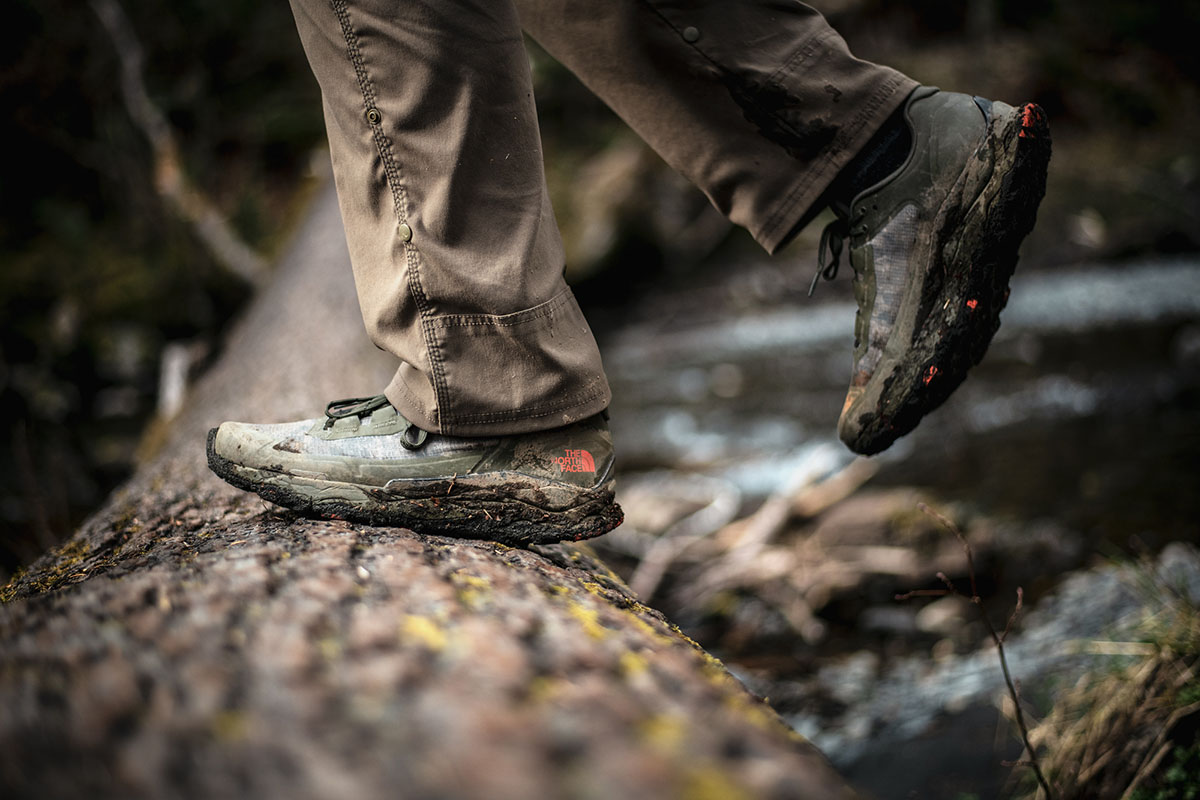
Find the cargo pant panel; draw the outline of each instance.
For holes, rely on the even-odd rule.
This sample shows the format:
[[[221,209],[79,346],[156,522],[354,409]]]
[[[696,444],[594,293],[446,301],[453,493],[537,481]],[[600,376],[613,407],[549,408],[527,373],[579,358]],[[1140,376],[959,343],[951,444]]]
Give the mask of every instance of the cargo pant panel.
[[[586,357],[593,349],[591,331],[572,293],[564,284],[559,295],[536,307],[508,315],[443,315],[434,319],[434,345],[448,384],[458,389],[439,410],[452,424],[442,424],[458,435],[508,434],[528,430],[531,421],[545,428],[559,427],[603,410],[612,399],[601,366]],[[410,393],[402,372],[387,390],[403,398]],[[516,419],[507,409],[521,409]],[[484,350],[488,356],[485,360],[477,357]]]
[[[563,281],[564,253],[547,193],[528,60],[515,11],[508,2],[488,0],[452,3],[436,0],[293,0],[293,10],[310,63],[322,89],[335,175],[361,309],[371,340],[403,361],[386,394],[401,413],[425,429],[445,433],[517,431],[545,428],[550,413],[570,423],[606,407],[609,395],[597,347],[585,324],[567,324],[567,318],[583,320]],[[521,391],[485,379],[489,368],[504,359],[515,359],[508,380],[525,384]],[[469,326],[472,335],[458,335],[459,319],[494,319],[510,322]],[[552,306],[558,314],[538,316],[537,310]]]
[[[722,213],[749,230],[765,249],[774,253],[786,240],[832,180],[917,84],[897,71],[852,57],[840,36],[811,7],[789,0],[608,0],[515,0],[526,30],[612,108],[672,166],[702,190]]]
[[[537,120],[521,24],[628,122],[658,152],[771,252],[780,247],[829,182],[916,84],[895,71],[855,59],[815,10],[786,0],[459,0],[291,0],[301,38],[323,94],[335,175],[363,317],[372,340],[403,362],[386,392],[393,405],[422,428],[445,433],[500,434],[556,427],[604,409],[610,397],[596,344],[562,278],[564,254],[546,190]]]

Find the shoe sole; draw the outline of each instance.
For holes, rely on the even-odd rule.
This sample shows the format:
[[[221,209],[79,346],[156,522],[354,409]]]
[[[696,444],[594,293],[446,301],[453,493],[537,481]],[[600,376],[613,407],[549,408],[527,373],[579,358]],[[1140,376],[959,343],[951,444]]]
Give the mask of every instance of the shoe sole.
[[[605,534],[621,524],[624,515],[610,488],[584,489],[573,487],[572,500],[562,508],[540,500],[535,480],[515,473],[430,480],[400,480],[393,489],[298,476],[275,470],[243,466],[224,458],[215,451],[216,428],[207,437],[208,467],[226,482],[307,517],[344,520],[374,526],[404,527],[419,533],[459,538],[494,541],[513,546],[584,540]]]
[[[1008,300],[1009,282],[1017,264],[1019,246],[1032,229],[1044,191],[1051,148],[1049,128],[1043,111],[1035,104],[1027,104],[1004,116],[991,119],[986,145],[994,148],[995,158],[989,162],[976,159],[964,170],[957,192],[970,183],[977,165],[990,163],[990,171],[967,211],[953,216],[943,211],[935,221],[935,230],[952,232],[926,276],[922,291],[921,326],[903,357],[892,364],[881,363],[861,394],[843,412],[838,433],[853,451],[866,455],[878,454],[915,427],[924,416],[942,404],[962,383],[970,368],[982,360],[1000,323],[1000,313]]]

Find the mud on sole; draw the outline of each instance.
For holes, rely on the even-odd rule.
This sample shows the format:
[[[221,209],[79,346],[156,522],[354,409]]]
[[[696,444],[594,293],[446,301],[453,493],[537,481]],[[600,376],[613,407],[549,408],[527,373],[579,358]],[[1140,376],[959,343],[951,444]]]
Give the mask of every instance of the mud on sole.
[[[515,546],[552,543],[567,540],[578,541],[599,536],[619,526],[624,518],[611,489],[578,489],[569,505],[562,507],[541,507],[527,484],[520,486],[520,497],[501,489],[501,481],[492,481],[492,485],[474,485],[467,479],[457,480],[405,481],[403,493],[381,488],[295,476],[287,473],[238,465],[214,452],[215,431],[208,434],[207,451],[209,468],[229,484],[308,517],[345,520],[368,525],[403,527],[421,533],[457,538],[487,540]]]

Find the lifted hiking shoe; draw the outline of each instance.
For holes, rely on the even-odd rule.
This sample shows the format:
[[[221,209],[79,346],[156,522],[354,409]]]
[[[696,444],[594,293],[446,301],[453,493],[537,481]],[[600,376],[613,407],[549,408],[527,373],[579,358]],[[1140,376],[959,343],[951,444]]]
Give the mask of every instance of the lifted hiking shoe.
[[[855,330],[854,370],[838,427],[840,437],[855,453],[876,454],[913,429],[924,415],[941,404],[964,379],[969,368],[981,360],[998,326],[1021,241],[1031,231],[1044,190],[1051,145],[1048,126],[1041,108],[1033,104],[1016,107],[921,86],[908,99],[903,113],[914,143],[905,163],[887,178],[855,196],[848,206],[833,208],[838,217],[822,235],[818,275],[834,278],[840,253],[847,237],[858,309]],[[826,268],[823,256],[828,245],[834,262]]]
[[[228,483],[307,516],[343,519],[368,524],[406,527],[418,532],[523,545],[592,538],[619,526],[624,516],[613,498],[613,443],[603,414],[551,431],[490,438],[461,438],[428,433],[404,419],[382,396],[329,403],[324,419],[269,425],[227,422],[209,432],[207,446],[209,467]]]

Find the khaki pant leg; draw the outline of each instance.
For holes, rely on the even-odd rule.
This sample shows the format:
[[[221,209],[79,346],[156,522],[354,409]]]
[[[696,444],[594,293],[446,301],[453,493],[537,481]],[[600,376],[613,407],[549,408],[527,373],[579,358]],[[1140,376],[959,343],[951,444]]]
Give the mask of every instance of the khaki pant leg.
[[[528,63],[516,14],[508,0],[291,0],[297,27],[322,93],[335,176],[362,312],[372,341],[403,361],[386,394],[403,415],[427,430],[460,435],[504,434],[556,427],[592,415],[608,405],[610,394],[594,338],[562,276],[564,253],[547,194]]]
[[[721,212],[750,231],[763,247],[773,253],[788,239],[839,170],[847,163],[918,84],[894,70],[854,58],[841,38],[813,8],[787,0],[515,0],[525,29],[623,118],[666,161],[704,191]]]

